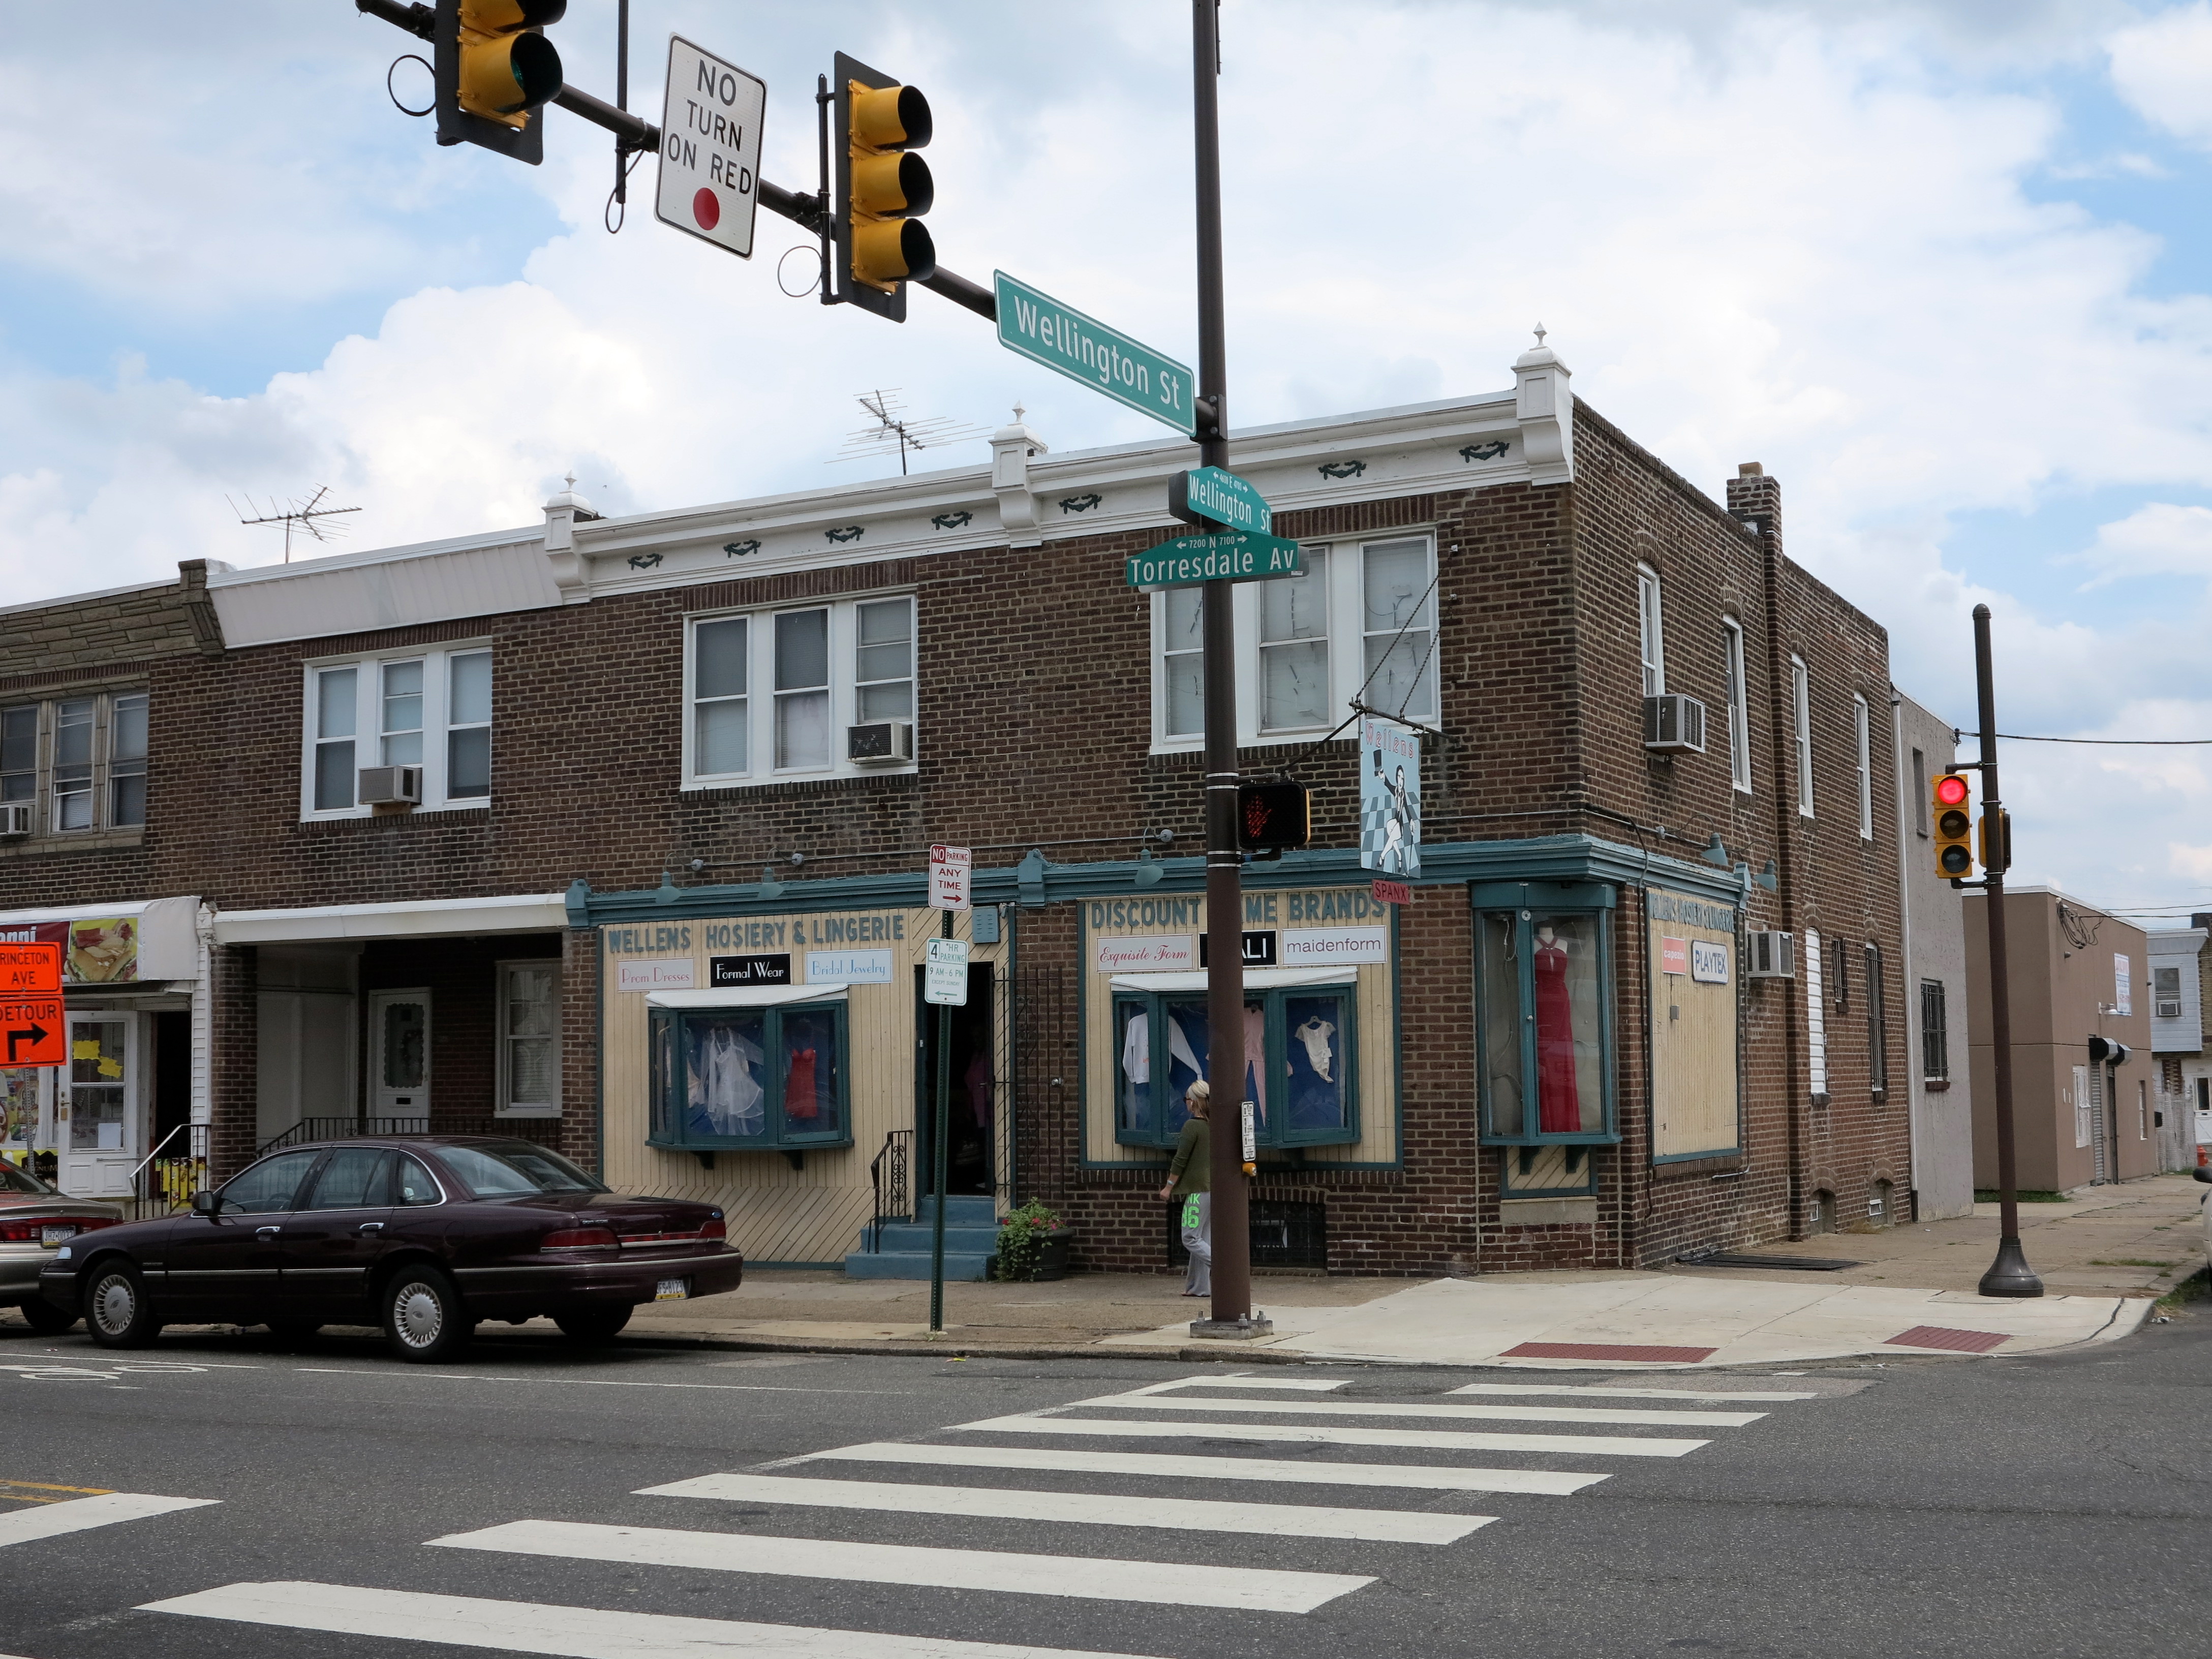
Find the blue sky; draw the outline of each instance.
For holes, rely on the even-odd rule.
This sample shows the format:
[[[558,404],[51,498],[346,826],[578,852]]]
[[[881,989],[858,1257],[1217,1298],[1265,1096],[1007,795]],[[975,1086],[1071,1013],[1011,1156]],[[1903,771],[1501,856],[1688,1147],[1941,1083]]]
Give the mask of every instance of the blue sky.
[[[1899,684],[1953,719],[1966,719],[1966,613],[1978,599],[1996,609],[2007,729],[2079,735],[2212,736],[2212,6],[2114,0],[1685,0],[1666,8],[1620,0],[1230,0],[1224,22],[1233,410],[1247,424],[1498,387],[1540,318],[1588,399],[1709,492],[1750,459],[1784,481],[1791,552],[1890,627]],[[867,469],[832,464],[860,389],[897,386],[915,410],[988,427],[1018,398],[1056,448],[1147,436],[1148,423],[994,349],[974,319],[921,295],[903,329],[779,295],[775,262],[799,232],[763,216],[757,258],[743,263],[652,223],[648,160],[620,237],[599,226],[612,165],[605,136],[556,112],[541,169],[435,143],[386,100],[385,66],[414,43],[341,0],[235,0],[219,9],[119,0],[87,32],[64,9],[12,5],[0,46],[0,574],[21,599],[161,575],[180,556],[267,562],[278,539],[238,526],[224,500],[332,491],[362,507],[351,548],[524,523],[570,465],[608,510],[657,507],[835,483]],[[938,108],[936,237],[946,265],[978,278],[1001,264],[1177,356],[1191,355],[1187,14],[1179,0],[730,8],[700,0],[636,0],[632,105],[653,109],[671,30],[742,62],[769,82],[768,176],[811,183],[813,77],[842,47],[925,86]],[[2019,874],[2110,902],[2212,905],[2212,750],[2027,750],[2007,757],[2025,834]],[[574,0],[554,34],[575,84],[612,95],[614,0]]]

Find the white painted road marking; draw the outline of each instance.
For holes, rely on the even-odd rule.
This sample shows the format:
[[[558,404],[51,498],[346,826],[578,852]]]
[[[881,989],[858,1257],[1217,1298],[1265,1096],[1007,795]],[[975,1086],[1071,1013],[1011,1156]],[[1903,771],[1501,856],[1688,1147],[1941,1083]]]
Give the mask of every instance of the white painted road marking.
[[[750,1573],[1139,1602],[1304,1613],[1375,1581],[1372,1577],[1193,1565],[1183,1563],[898,1546],[806,1538],[527,1520],[428,1540],[434,1547]]]
[[[876,1395],[912,1392],[906,1390],[807,1389],[792,1385],[744,1385],[579,1377],[551,1375],[522,1375],[480,1373],[428,1373],[415,1370],[298,1367],[297,1374],[363,1376],[388,1380],[446,1380],[520,1383],[538,1382],[583,1386],[657,1388],[715,1391],[776,1392]]]
[[[400,1591],[307,1582],[241,1583],[144,1605],[137,1609],[299,1630],[360,1635],[580,1659],[1139,1659],[1133,1655],[735,1621]]]
[[[1291,1401],[1180,1398],[1146,1394],[1103,1396],[1045,1409],[1054,1411],[1102,1407],[1194,1412],[1237,1412],[1309,1415],[1429,1418],[1629,1425],[1736,1427],[1756,1422],[1767,1413],[1532,1406],[1372,1402],[1335,1401]]]
[[[1532,1452],[1557,1455],[1587,1455],[1664,1457],[1681,1456],[1711,1443],[1702,1439],[1490,1433],[1382,1429],[1329,1425],[1274,1425],[1008,1416],[952,1425],[944,1432],[999,1432],[1158,1438],[1168,1437],[1400,1447],[1435,1449]]]
[[[46,1504],[34,1509],[0,1515],[0,1547],[216,1504],[220,1500],[166,1497],[123,1492],[108,1493]]]
[[[1333,1463],[1299,1461],[1008,1446],[944,1446],[915,1443],[866,1443],[815,1453],[791,1462],[826,1460],[969,1468],[999,1468],[1152,1476],[1201,1480],[1220,1480],[1569,1496],[1611,1477],[1604,1474],[1461,1468],[1449,1466]]]
[[[639,1494],[817,1506],[879,1512],[1000,1517],[1036,1521],[1440,1545],[1452,1543],[1496,1518],[1490,1516],[1162,1498],[799,1478],[741,1474],[718,1474],[640,1490]]]
[[[1588,1385],[1555,1386],[1478,1382],[1446,1391],[1452,1395],[1573,1395],[1693,1401],[1786,1402],[1821,1398],[1817,1393],[1778,1391],[1717,1391]]]
[[[1351,1379],[1324,1380],[1321,1379],[1262,1377],[1246,1376],[1200,1376],[1155,1384],[1134,1393],[1152,1394],[1174,1389],[1191,1387],[1240,1388],[1272,1390],[1326,1392],[1347,1387]]]

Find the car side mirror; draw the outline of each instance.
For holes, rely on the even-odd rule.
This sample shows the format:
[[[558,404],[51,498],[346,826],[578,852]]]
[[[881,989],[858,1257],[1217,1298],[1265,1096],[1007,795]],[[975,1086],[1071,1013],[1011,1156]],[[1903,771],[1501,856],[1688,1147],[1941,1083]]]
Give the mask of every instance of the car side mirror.
[[[2212,1166],[2199,1164],[2193,1170],[2194,1179],[2201,1182],[2212,1183]]]
[[[217,1193],[210,1189],[201,1189],[193,1194],[191,1200],[191,1210],[197,1214],[212,1217],[217,1213],[219,1202]]]

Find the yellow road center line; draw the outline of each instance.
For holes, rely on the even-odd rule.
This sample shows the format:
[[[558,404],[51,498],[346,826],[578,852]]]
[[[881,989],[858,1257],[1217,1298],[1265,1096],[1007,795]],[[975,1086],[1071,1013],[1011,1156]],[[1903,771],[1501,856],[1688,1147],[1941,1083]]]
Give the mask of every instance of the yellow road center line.
[[[33,1491],[66,1492],[85,1495],[107,1495],[112,1489],[94,1488],[0,1479],[0,1488],[17,1488]]]

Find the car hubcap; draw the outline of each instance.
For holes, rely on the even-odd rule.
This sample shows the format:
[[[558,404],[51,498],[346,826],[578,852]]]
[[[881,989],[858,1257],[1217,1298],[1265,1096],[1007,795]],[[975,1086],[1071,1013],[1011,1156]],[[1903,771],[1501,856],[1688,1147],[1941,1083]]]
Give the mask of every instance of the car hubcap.
[[[106,1279],[97,1289],[94,1298],[94,1310],[102,1330],[111,1334],[121,1333],[130,1326],[135,1310],[135,1299],[130,1282],[119,1277]]]
[[[435,1340],[442,1326],[442,1310],[436,1294],[428,1286],[417,1283],[403,1288],[394,1303],[395,1322],[403,1340],[410,1346],[425,1347]]]

